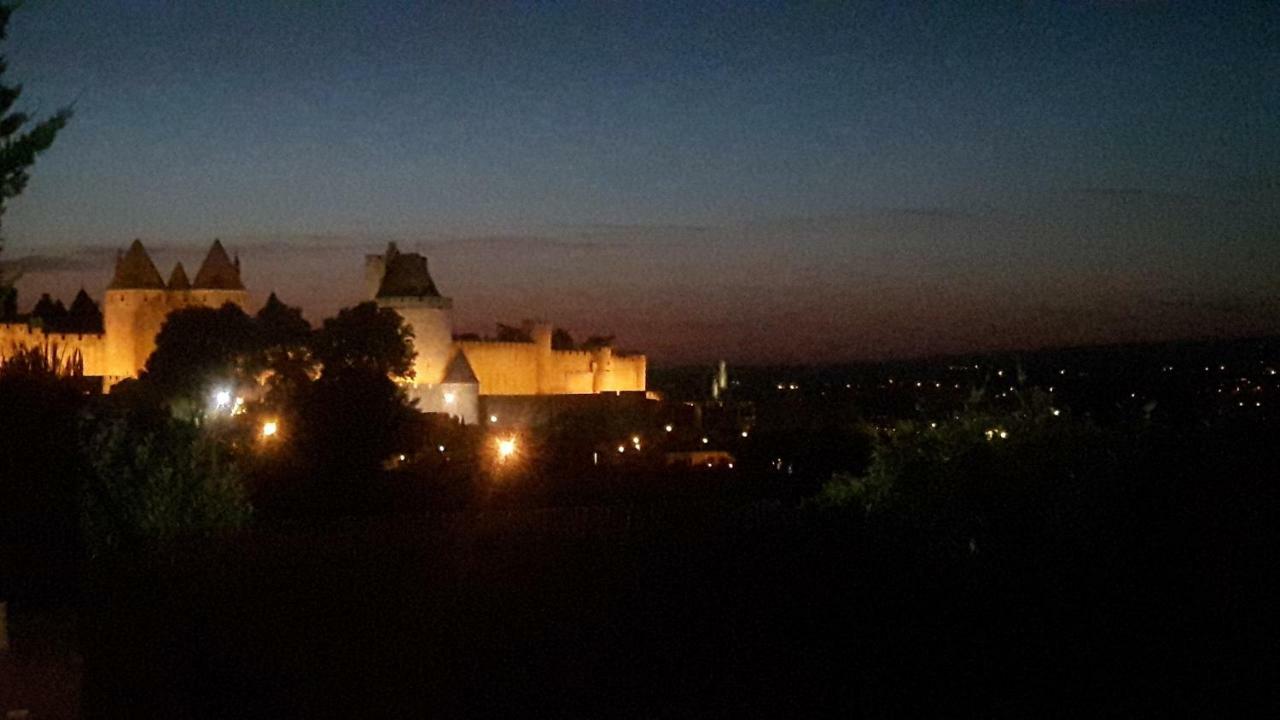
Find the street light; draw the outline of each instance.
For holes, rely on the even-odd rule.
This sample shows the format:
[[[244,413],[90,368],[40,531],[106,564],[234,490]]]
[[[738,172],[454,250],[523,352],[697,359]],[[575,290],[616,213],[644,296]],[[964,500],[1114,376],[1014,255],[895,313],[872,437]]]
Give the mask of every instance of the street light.
[[[214,404],[216,409],[221,409],[230,405],[232,401],[231,391],[228,389],[218,389],[214,395]]]
[[[263,423],[261,431],[263,438],[270,438],[275,436],[278,431],[278,423],[272,419]]]
[[[505,438],[497,440],[497,448],[500,461],[504,462],[516,453],[516,442],[514,438]]]

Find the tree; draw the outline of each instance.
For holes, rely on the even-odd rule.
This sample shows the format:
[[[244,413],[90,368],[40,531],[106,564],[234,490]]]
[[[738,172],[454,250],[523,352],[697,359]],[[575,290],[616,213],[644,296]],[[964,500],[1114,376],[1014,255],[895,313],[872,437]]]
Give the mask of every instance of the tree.
[[[160,544],[187,535],[206,534],[241,527],[248,521],[251,510],[237,467],[221,444],[193,424],[169,418],[143,423],[126,416],[100,419],[97,432],[88,439],[85,454],[91,468],[82,499],[83,526],[90,554],[98,554],[112,549],[143,544]]]
[[[529,333],[518,327],[507,325],[502,323],[498,323],[495,339],[501,342],[531,342],[532,339]]]
[[[13,109],[22,92],[22,86],[6,84],[3,80],[3,73],[8,65],[0,55],[0,227],[7,201],[17,196],[24,190],[29,178],[29,170],[39,155],[50,147],[71,116],[71,108],[64,108],[45,119],[30,125],[31,117],[25,113]],[[15,7],[10,5],[0,5],[0,41],[7,37],[8,24]],[[0,236],[0,246],[4,240]]]
[[[83,459],[77,450],[78,417],[88,401],[80,381],[82,368],[77,355],[64,356],[56,349],[30,348],[0,361],[0,545],[12,549],[9,561],[0,565],[0,587],[53,590],[74,579],[79,553],[78,493],[83,471]]]
[[[326,375],[352,368],[369,369],[384,375],[405,378],[412,377],[415,354],[412,343],[412,330],[393,309],[380,307],[371,301],[340,310],[337,316],[325,320],[321,329],[316,333],[312,344],[315,357],[321,364]]]
[[[264,346],[271,347],[300,346],[306,344],[312,334],[312,328],[302,315],[301,309],[284,303],[272,292],[263,307],[255,317]]]
[[[215,381],[247,380],[254,377],[261,368],[261,340],[255,322],[235,304],[228,303],[217,309],[197,307],[175,311],[168,316],[156,338],[156,348],[146,362],[144,380],[171,398],[182,396],[193,399],[206,393],[210,384]]]
[[[278,412],[284,409],[303,393],[314,374],[315,362],[309,344],[313,334],[311,326],[302,316],[301,310],[281,302],[273,291],[255,319],[264,353],[264,365],[267,370],[265,399],[268,405]]]
[[[553,350],[572,350],[576,348],[573,338],[569,332],[561,328],[555,328],[552,334],[551,342]]]

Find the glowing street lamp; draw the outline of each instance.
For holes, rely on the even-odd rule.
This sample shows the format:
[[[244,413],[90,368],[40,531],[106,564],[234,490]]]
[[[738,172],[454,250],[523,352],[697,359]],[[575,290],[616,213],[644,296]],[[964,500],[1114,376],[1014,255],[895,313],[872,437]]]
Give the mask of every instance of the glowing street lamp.
[[[277,435],[278,431],[278,423],[272,419],[263,423],[261,430],[263,438],[271,438]]]
[[[516,442],[514,438],[504,438],[497,441],[498,456],[500,461],[504,462],[515,454],[516,450]]]
[[[231,405],[232,401],[232,395],[230,389],[218,389],[214,395],[214,404],[216,409],[222,409]]]

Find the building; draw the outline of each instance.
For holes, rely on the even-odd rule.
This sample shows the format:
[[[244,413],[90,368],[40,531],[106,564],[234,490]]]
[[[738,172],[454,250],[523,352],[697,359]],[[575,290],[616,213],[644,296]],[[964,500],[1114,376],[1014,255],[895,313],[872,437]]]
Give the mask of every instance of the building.
[[[369,297],[380,306],[396,310],[413,330],[416,355],[411,393],[423,411],[449,414],[469,424],[487,421],[486,406],[516,409],[531,417],[546,409],[535,406],[539,398],[646,392],[646,357],[620,353],[607,346],[584,349],[553,349],[551,325],[533,322],[525,324],[526,341],[455,340],[452,319],[453,301],[440,293],[430,275],[426,257],[417,253],[400,253],[393,242],[384,254],[367,256],[365,271]],[[64,357],[79,358],[85,376],[102,378],[104,390],[127,378],[137,377],[155,348],[155,338],[170,312],[189,307],[220,307],[229,302],[244,308],[249,297],[241,280],[239,257],[231,258],[217,239],[192,280],[178,262],[165,282],[141,242],[136,240],[117,259],[113,278],[107,289],[100,309],[82,289],[69,310],[44,297],[31,314],[0,317],[0,359],[28,347],[55,349]],[[518,413],[503,410],[507,417]]]
[[[642,355],[615,353],[611,346],[568,350],[552,349],[553,326],[542,322],[526,322],[524,329],[528,341],[454,340],[451,299],[442,295],[430,275],[427,259],[418,253],[401,253],[392,242],[384,255],[367,255],[365,276],[368,295],[381,306],[395,309],[413,329],[416,356],[413,393],[423,411],[447,413],[468,422],[492,417],[481,412],[486,405],[528,404],[538,397],[646,391],[646,358]]]
[[[241,281],[239,258],[231,259],[220,242],[215,240],[193,280],[189,279],[181,262],[174,267],[166,283],[140,241],[136,240],[117,259],[113,276],[100,309],[82,289],[65,318],[41,312],[39,306],[29,315],[0,319],[0,359],[28,347],[55,349],[65,358],[76,357],[81,362],[84,376],[102,378],[104,389],[139,374],[155,347],[155,338],[169,312],[188,307],[219,307],[228,302],[244,307],[247,303],[247,293]]]

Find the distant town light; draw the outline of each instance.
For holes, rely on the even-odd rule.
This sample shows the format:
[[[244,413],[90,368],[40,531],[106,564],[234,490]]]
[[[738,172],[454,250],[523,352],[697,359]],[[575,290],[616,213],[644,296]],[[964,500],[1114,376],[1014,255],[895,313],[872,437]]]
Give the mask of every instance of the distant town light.
[[[639,436],[635,435],[631,437],[631,442],[636,445],[639,445],[641,440]]]
[[[1061,412],[1060,410],[1055,408],[1051,411],[1053,416],[1060,416]]]
[[[446,449],[444,445],[439,445],[437,450],[441,453],[444,453]]]
[[[664,430],[669,433],[674,430],[674,426],[671,424],[666,424]]]
[[[490,423],[496,423],[498,420],[498,416],[496,415],[490,415],[489,418]]]
[[[710,439],[706,437],[702,437],[701,440],[702,444],[708,444]]]
[[[398,454],[398,460],[403,463],[406,459],[406,455],[404,454]]]
[[[278,425],[276,421],[270,420],[263,423],[261,430],[263,438],[269,438],[275,436],[278,431]]]
[[[620,444],[617,448],[617,452],[621,454],[621,453],[625,453],[625,446]]]
[[[741,437],[745,438],[749,437],[749,432],[745,430],[741,432]]]

